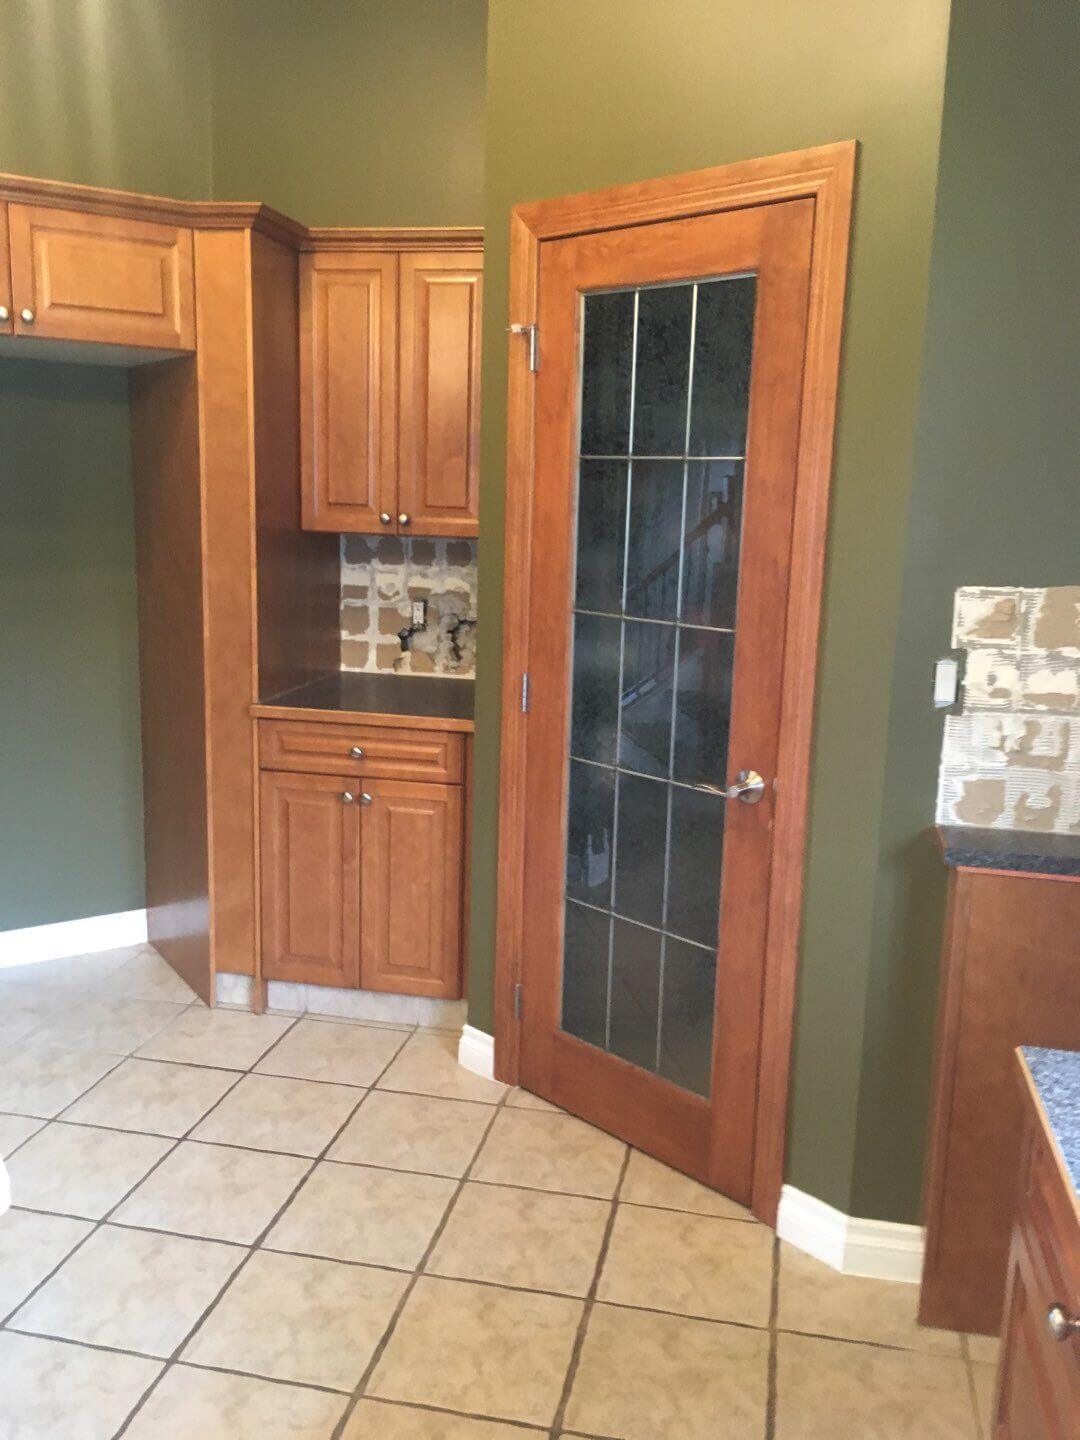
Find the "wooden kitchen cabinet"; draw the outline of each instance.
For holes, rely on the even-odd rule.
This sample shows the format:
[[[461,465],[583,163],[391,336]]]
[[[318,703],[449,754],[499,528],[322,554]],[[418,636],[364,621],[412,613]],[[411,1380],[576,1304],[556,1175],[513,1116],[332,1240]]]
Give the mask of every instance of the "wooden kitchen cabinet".
[[[312,530],[453,536],[477,534],[480,343],[482,251],[474,249],[380,251],[340,247],[303,254],[301,262],[301,474],[303,526]]]
[[[12,311],[8,216],[8,206],[0,201],[0,335],[9,335],[13,333],[14,325]]]
[[[185,351],[195,349],[193,250],[191,230],[170,224],[56,208],[12,203],[8,208],[12,308],[15,334],[48,339],[109,344],[128,347]]]

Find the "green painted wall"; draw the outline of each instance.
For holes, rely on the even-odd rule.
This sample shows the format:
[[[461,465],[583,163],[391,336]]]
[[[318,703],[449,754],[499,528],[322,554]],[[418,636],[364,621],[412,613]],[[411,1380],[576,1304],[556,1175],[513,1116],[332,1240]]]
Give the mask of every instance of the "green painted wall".
[[[259,199],[312,225],[370,225],[479,224],[482,217],[483,148],[482,139],[486,0],[239,0],[214,0],[214,193],[217,198]]]
[[[1080,131],[1080,11],[1072,0],[1045,0],[1035,15],[1025,0],[953,0],[924,367],[893,679],[853,1191],[854,1214],[909,1220],[917,1218],[945,879],[925,822],[933,807],[942,724],[926,702],[932,659],[948,645],[952,592],[960,584],[1074,585],[1080,577],[1080,512],[1076,459],[1080,451],[1080,347],[1068,299],[1080,293],[1080,196],[1064,179],[1075,171],[1076,136]]]
[[[509,209],[515,202],[855,137],[862,146],[839,417],[824,626],[789,1179],[842,1209],[850,1209],[892,679],[925,311],[948,22],[948,0],[802,2],[798,0],[672,0],[661,6],[650,0],[491,0],[487,78],[487,316],[485,338],[480,648],[470,1021],[483,1029],[491,1026],[505,415],[507,235]]]
[[[127,376],[123,370],[0,359],[0,725],[0,809],[3,859],[0,865],[0,931],[140,907],[144,903],[134,540]]]

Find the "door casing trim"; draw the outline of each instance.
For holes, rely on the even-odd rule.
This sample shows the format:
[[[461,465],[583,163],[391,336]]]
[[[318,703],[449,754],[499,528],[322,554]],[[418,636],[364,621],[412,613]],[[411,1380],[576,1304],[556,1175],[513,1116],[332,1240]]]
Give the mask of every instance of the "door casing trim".
[[[785,782],[777,789],[766,937],[751,1208],[761,1221],[775,1225],[783,1177],[802,909],[814,711],[830,485],[857,146],[851,141],[521,205],[511,211],[509,313],[512,323],[529,326],[537,322],[540,247],[544,241],[803,198],[813,199],[815,208],[782,693],[778,769]],[[519,1026],[513,998],[521,979],[522,931],[525,915],[525,787],[528,717],[520,707],[522,675],[528,670],[532,495],[534,482],[535,379],[523,337],[509,336],[503,661],[495,985],[495,1076],[516,1084],[519,1071]]]

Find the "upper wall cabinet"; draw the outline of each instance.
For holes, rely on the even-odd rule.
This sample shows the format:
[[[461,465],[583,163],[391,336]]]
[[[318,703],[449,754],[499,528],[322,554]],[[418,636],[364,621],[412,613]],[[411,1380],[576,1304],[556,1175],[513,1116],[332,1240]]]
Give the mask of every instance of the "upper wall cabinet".
[[[301,379],[303,525],[308,529],[457,536],[477,534],[479,378],[482,252],[462,249],[441,251],[317,251],[301,257],[302,340]]]
[[[195,349],[192,235],[189,229],[146,221],[53,208],[10,204],[8,214],[14,334],[45,338],[181,351]]]

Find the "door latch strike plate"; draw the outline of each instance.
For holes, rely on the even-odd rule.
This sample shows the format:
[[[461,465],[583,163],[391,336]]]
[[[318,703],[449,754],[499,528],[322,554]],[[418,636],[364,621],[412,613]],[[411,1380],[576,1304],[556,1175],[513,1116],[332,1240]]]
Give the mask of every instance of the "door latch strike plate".
[[[513,1002],[513,1015],[515,1020],[520,1020],[522,1013],[522,985],[518,983],[514,985]]]
[[[521,713],[528,713],[530,704],[530,678],[528,672],[523,672],[521,679],[520,706]]]
[[[523,335],[527,337],[528,345],[528,367],[531,372],[539,372],[539,357],[538,344],[539,340],[538,327],[535,323],[523,324],[514,323],[508,326],[509,333],[516,335]]]

